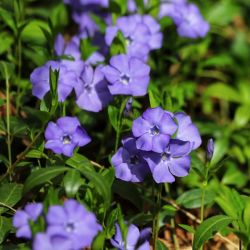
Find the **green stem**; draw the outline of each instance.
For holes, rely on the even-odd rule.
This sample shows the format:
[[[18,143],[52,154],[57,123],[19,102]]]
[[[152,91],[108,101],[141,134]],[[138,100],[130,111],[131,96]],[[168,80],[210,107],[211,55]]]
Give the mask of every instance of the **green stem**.
[[[162,185],[163,184],[159,184],[158,190],[157,193],[156,206],[154,218],[153,223],[153,230],[152,234],[153,240],[153,250],[156,250],[157,238],[158,238],[159,228],[159,220],[161,204]]]
[[[18,113],[20,105],[20,97],[21,97],[20,93],[21,87],[20,89],[21,83],[20,85],[21,77],[22,60],[22,46],[21,39],[20,35],[18,35],[17,50],[18,63],[17,82],[17,88],[16,105],[17,113]]]
[[[10,171],[12,164],[12,160],[11,143],[12,143],[10,131],[10,89],[9,78],[8,71],[5,64],[3,64],[5,76],[6,88],[6,110],[7,116],[6,120],[7,124],[7,139],[8,157],[9,164],[8,169],[8,171]]]
[[[126,100],[125,98],[121,104],[120,110],[119,112],[118,121],[116,134],[115,147],[115,151],[117,151],[119,143],[120,137],[122,126],[123,117],[124,109],[125,109],[128,98],[126,98]]]
[[[171,218],[170,221],[171,227],[173,231],[172,230],[173,234],[174,248],[175,250],[179,250],[180,249],[179,244],[178,238],[175,231],[176,226],[174,218]]]
[[[201,196],[201,206],[200,215],[201,213],[200,218],[201,222],[203,222],[204,218],[204,206],[205,194],[207,186],[208,181],[208,177],[209,167],[210,166],[208,162],[206,165],[205,179],[202,185]]]
[[[175,231],[176,226],[174,218],[171,218],[170,221],[171,226],[172,230],[172,234],[173,234],[172,236],[174,244],[174,246],[175,250],[179,250],[180,249],[179,244],[178,238]],[[170,199],[171,199],[170,190],[169,184],[167,183],[165,183],[165,189]]]

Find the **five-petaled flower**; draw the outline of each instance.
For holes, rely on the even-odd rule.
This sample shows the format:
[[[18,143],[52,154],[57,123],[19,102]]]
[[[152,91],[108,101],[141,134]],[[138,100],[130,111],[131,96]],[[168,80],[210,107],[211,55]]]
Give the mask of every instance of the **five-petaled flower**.
[[[129,225],[128,230],[126,237],[126,246],[122,236],[122,235],[120,227],[117,223],[115,226],[116,228],[116,232],[114,238],[111,239],[111,243],[116,249],[121,250],[150,250],[150,246],[149,241],[151,234],[151,228],[146,228],[144,229],[140,232],[138,228],[133,224]]]
[[[171,137],[177,129],[177,125],[169,112],[164,111],[161,107],[152,108],[148,109],[138,118],[133,122],[132,129],[133,135],[137,138],[136,143],[137,148],[143,150],[148,151],[161,152],[165,149],[169,142]]]
[[[32,233],[30,228],[29,221],[31,221],[35,222],[41,214],[43,209],[43,205],[40,203],[36,203],[32,204],[27,204],[24,208],[24,210],[17,210],[13,218],[13,226],[17,229],[16,234],[17,237],[23,237],[21,238],[31,239],[32,237]]]
[[[100,67],[98,67],[94,70],[91,66],[86,65],[84,70],[81,75],[79,83],[77,86],[76,90],[77,100],[76,102],[79,107],[85,110],[96,112],[98,112],[102,110],[112,99],[112,95],[110,93],[108,88],[106,79],[105,79],[103,74],[101,71]]]
[[[71,241],[71,248],[69,249],[78,250],[90,246],[94,238],[98,232],[102,230],[101,225],[97,221],[95,215],[91,212],[87,211],[83,205],[79,203],[75,200],[71,199],[64,202],[63,206],[58,205],[50,206],[46,217],[47,225],[47,235],[51,237],[59,236],[67,238]]]
[[[77,118],[75,117],[70,117],[66,116],[58,119],[56,123],[52,122],[49,122],[45,131],[45,135],[46,141],[45,148],[50,149],[57,154],[62,154],[66,156],[71,157],[76,146],[77,147],[81,147],[89,143],[91,140]]]
[[[127,138],[122,140],[122,142],[123,146],[118,149],[118,150],[113,156],[111,160],[112,164],[115,168],[115,172],[116,178],[126,181],[136,182],[140,182],[144,180],[145,176],[149,173],[149,168],[147,163],[143,158],[143,152],[140,150],[136,148],[135,138],[129,137]]]
[[[137,58],[133,57],[129,57],[130,56],[122,54],[114,56],[110,59],[110,65],[104,66],[102,70],[108,82],[108,87],[112,95],[116,95],[120,94],[136,96],[142,96],[146,94],[150,78],[149,75],[150,71],[150,67],[146,64]]]

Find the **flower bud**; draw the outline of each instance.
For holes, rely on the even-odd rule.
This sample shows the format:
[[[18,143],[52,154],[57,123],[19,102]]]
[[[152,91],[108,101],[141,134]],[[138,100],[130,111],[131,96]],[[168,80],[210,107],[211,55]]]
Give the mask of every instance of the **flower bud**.
[[[213,138],[210,138],[208,141],[207,145],[207,149],[206,156],[208,161],[212,161],[211,160],[213,156],[214,150],[214,142]]]

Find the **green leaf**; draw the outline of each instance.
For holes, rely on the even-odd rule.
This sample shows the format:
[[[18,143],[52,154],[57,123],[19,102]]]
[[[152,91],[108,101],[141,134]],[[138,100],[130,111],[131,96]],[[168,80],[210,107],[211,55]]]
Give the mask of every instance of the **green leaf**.
[[[105,239],[105,232],[101,232],[101,234],[100,232],[94,240],[91,247],[92,250],[101,250],[103,249],[105,244],[104,245]]]
[[[119,30],[117,33],[117,35],[114,39],[110,47],[110,51],[111,55],[124,54],[126,53],[126,40],[123,35]]]
[[[19,202],[22,197],[23,184],[11,183],[5,183],[7,184],[2,184],[0,187],[0,202],[7,206],[12,207],[17,203]],[[0,205],[0,215],[9,209],[5,207]]]
[[[199,208],[201,205],[201,196],[202,192],[201,189],[194,189],[185,192],[180,196],[179,196],[177,200],[176,199],[177,204],[184,206],[186,208],[190,209],[195,208]],[[216,195],[213,191],[207,190],[206,189],[204,201],[204,205],[211,203],[214,199]]]
[[[106,230],[106,235],[107,239],[110,239],[115,233],[115,225],[114,227],[116,220],[117,222],[119,210],[117,207],[116,209],[112,210],[108,216],[106,220],[106,227],[105,232]]]
[[[0,71],[2,78],[7,79],[11,79],[9,78],[13,75],[14,69],[15,69],[14,64],[8,63],[10,62],[0,61]]]
[[[97,52],[98,47],[93,45],[92,41],[88,38],[84,39],[81,39],[80,44],[81,55],[83,60],[86,61],[96,50]]]
[[[140,196],[140,194],[136,187],[136,186],[131,183],[121,181],[116,179],[113,184],[113,188],[112,186],[113,192],[114,192],[121,196],[123,198],[129,201],[134,205],[140,210],[142,209],[143,202]]]
[[[64,186],[66,193],[68,197],[74,197],[78,191],[83,182],[82,181],[81,176],[79,172],[80,171],[74,170],[69,170],[66,175],[65,175],[63,180],[64,182]]]
[[[249,109],[250,111],[250,106],[249,104],[247,105],[248,104],[240,106],[236,109],[236,110],[234,118],[234,123],[235,123],[237,127],[243,127],[249,122],[250,118],[250,114]]]
[[[111,105],[108,106],[108,111],[109,119],[111,123],[111,124],[115,130],[116,132],[118,128],[119,110],[117,107]]]
[[[201,225],[199,225],[195,233],[194,238],[193,246],[193,250],[199,250],[202,245],[208,240],[216,233],[227,226],[232,222],[232,218],[229,217],[224,215],[216,215],[218,216],[214,216],[204,221],[203,222]]]
[[[35,158],[39,159],[40,158],[44,158],[49,159],[46,154],[45,155],[42,151],[35,149],[33,149],[29,151],[26,155],[27,158]]]
[[[67,164],[81,172],[91,183],[93,183],[94,188],[95,188],[102,198],[106,209],[109,208],[111,200],[111,192],[110,183],[108,183],[105,177],[100,173],[95,171],[94,167],[90,168],[88,166],[89,162],[86,164],[86,157],[84,162],[78,161],[73,162],[71,159],[71,161],[67,161],[66,164]]]
[[[2,54],[6,52],[6,51],[10,49],[11,45],[14,43],[14,38],[6,32],[2,32],[1,34],[0,32],[0,42],[1,40],[0,47],[0,54]]]
[[[24,189],[23,192],[26,193],[36,186],[43,184],[47,182],[66,171],[70,168],[55,166],[51,167],[43,168],[33,171],[26,180],[24,185]]]
[[[248,200],[244,209],[243,215],[243,219],[245,226],[246,226],[249,237],[249,242],[250,240],[250,200]]]
[[[160,240],[157,240],[156,245],[156,250],[168,250],[167,246]]]
[[[215,83],[217,84],[213,84],[208,87],[205,92],[205,96],[215,97],[221,99],[221,100],[230,101],[232,102],[241,103],[242,101],[241,97],[237,90],[225,84],[221,83]]]
[[[12,13],[0,7],[0,16],[1,18],[7,26],[11,28],[14,33],[17,33],[17,29],[15,23]]]
[[[78,167],[76,166],[81,165],[83,166],[90,171],[92,171],[94,166],[93,165],[89,160],[89,159],[84,156],[77,153],[74,153],[74,155],[66,161],[66,164],[72,167]]]
[[[50,18],[53,25],[54,28],[55,26],[56,31],[58,31],[62,28],[68,25],[68,21],[69,21],[67,9],[65,5],[66,4],[60,3],[62,4],[56,4],[51,13]]]
[[[178,224],[178,226],[182,228],[188,232],[192,233],[193,235],[195,233],[195,229],[192,227],[188,225],[184,224]]]
[[[225,175],[224,173],[221,183],[225,185],[235,185],[236,187],[241,188],[245,186],[248,180],[248,176],[241,172],[239,168],[232,164],[230,166],[228,163],[227,167]]]
[[[11,230],[12,226],[12,219],[10,218],[8,218],[0,216],[0,244],[2,243],[6,236]]]

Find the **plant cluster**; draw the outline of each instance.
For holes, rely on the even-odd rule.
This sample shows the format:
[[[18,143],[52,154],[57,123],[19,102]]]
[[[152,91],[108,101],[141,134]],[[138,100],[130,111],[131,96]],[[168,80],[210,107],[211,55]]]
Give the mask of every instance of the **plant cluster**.
[[[248,71],[235,68],[231,76],[240,80],[238,88],[229,86],[223,81],[228,78],[222,66],[234,64],[224,51],[222,55],[214,49],[222,45],[212,36],[217,36],[245,3],[234,4],[229,0],[220,0],[217,6],[204,11],[209,4],[183,0],[69,0],[41,3],[35,0],[4,0],[0,5],[0,17],[3,21],[0,25],[4,31],[0,35],[0,74],[5,83],[5,90],[0,89],[0,116],[4,118],[0,122],[0,160],[0,241],[2,248],[45,250],[55,249],[72,250],[88,249],[149,250],[168,249],[169,245],[178,250],[181,244],[178,239],[177,228],[194,238],[189,242],[194,250],[202,249],[206,241],[216,234],[232,246],[247,249],[250,242],[250,191],[247,187],[249,180],[236,165],[248,163],[246,169],[250,174],[250,154],[248,128],[250,117],[248,113],[250,96],[246,93],[250,88],[246,81],[250,79]],[[245,51],[250,53],[249,40],[241,38],[240,45],[234,45],[235,55],[240,64],[245,65],[246,59],[238,49],[245,46]],[[221,15],[230,12],[232,17],[229,21],[225,18],[219,23],[214,9]],[[191,224],[181,218],[181,211],[196,222]],[[165,240],[163,232],[169,229],[172,239]],[[218,105],[220,109],[221,123],[216,115]],[[228,234],[234,235],[234,241],[227,238]],[[187,209],[194,210],[195,215],[190,214]],[[229,105],[232,101],[240,106]],[[244,30],[242,34],[249,35],[248,31]],[[213,82],[212,78],[222,82]],[[231,152],[232,158],[226,158]]]

